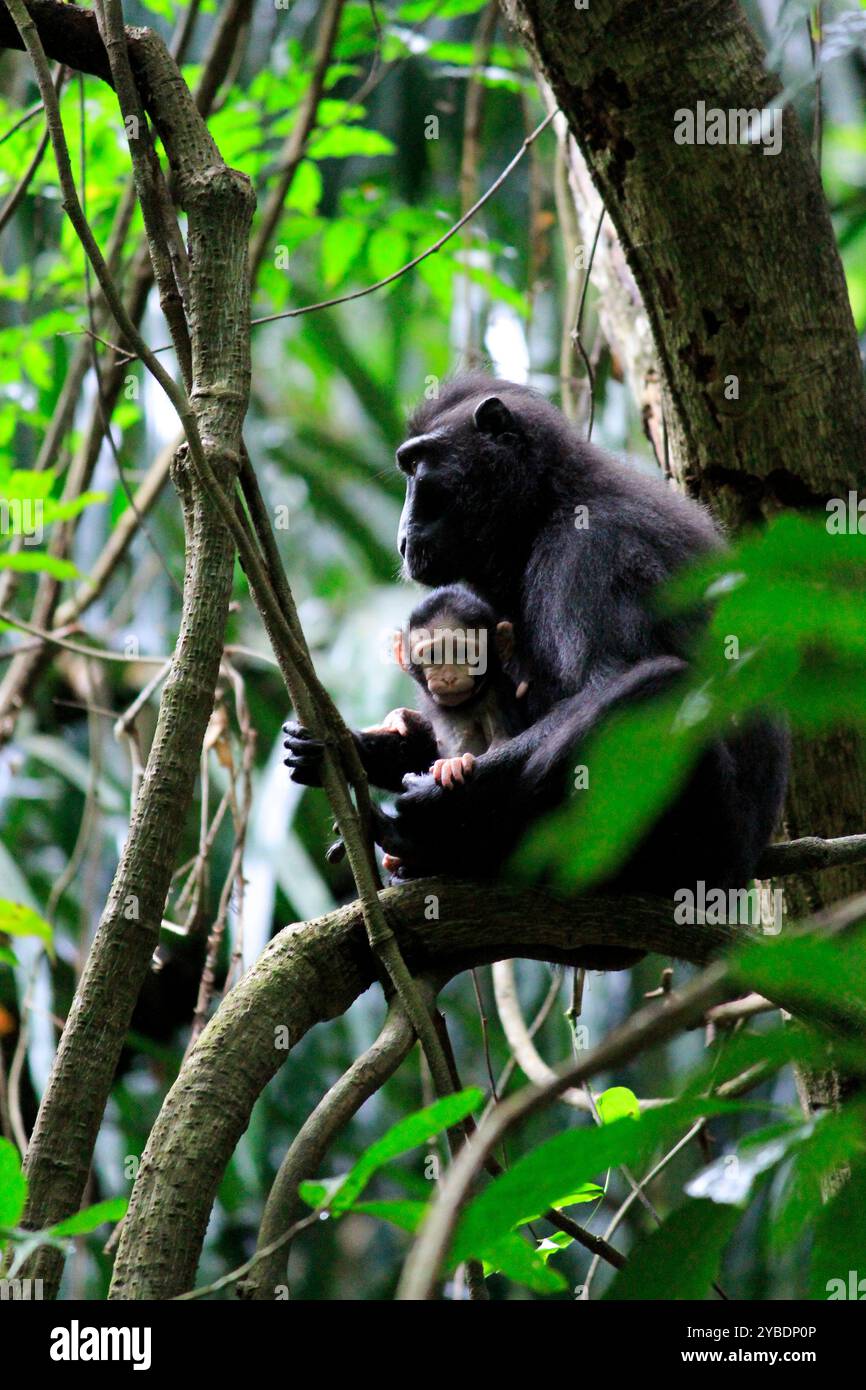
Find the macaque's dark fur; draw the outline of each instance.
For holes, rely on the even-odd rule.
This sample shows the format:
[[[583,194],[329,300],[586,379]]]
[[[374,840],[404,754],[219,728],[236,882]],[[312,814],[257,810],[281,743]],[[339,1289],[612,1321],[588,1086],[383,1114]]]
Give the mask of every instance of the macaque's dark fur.
[[[503,617],[513,621],[516,635],[515,679],[528,681],[526,730],[483,756],[457,799],[428,777],[415,778],[397,800],[395,813],[379,813],[377,839],[409,872],[475,876],[497,871],[532,819],[562,800],[588,734],[614,709],[669,688],[686,667],[695,621],[658,614],[649,602],[654,589],[678,568],[722,543],[708,512],[658,479],[632,470],[583,441],[556,408],[528,388],[476,374],[455,379],[416,411],[397,461],[407,476],[407,495],[398,539],[406,576],[429,585],[467,582]],[[783,799],[787,766],[786,737],[774,724],[758,719],[708,748],[679,798],[639,844],[607,887],[663,894],[701,879],[710,887],[738,887],[749,878],[774,829]],[[312,747],[308,758],[293,759],[296,780],[309,782],[318,765]],[[430,746],[402,754],[416,772],[430,765]],[[368,771],[381,785],[395,789],[397,768],[378,778],[368,752]],[[588,507],[588,529],[575,528],[575,507]]]
[[[486,672],[476,678],[473,692],[463,704],[449,708],[436,703],[428,692],[424,674],[420,667],[413,665],[408,670],[417,685],[419,710],[431,726],[439,757],[451,758],[466,753],[480,755],[512,738],[525,727],[521,704],[516,697],[515,684],[507,675],[499,656],[496,639],[497,618],[490,606],[463,584],[440,587],[417,605],[409,617],[408,634],[419,629],[435,630],[446,626],[486,633]]]

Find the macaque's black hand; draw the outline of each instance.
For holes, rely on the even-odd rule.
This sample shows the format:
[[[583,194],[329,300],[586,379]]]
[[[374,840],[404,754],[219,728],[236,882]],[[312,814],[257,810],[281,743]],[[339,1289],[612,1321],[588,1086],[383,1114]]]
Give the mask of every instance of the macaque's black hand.
[[[400,861],[400,877],[416,877],[437,872],[443,868],[442,842],[443,826],[454,828],[453,801],[431,775],[408,774],[403,780],[404,791],[396,800],[393,812],[379,808],[374,814],[374,835],[377,842],[389,855]]]
[[[290,769],[290,777],[296,783],[303,786],[322,787],[322,766],[324,747],[322,741],[314,738],[304,726],[295,721],[290,721],[283,725],[283,731],[286,736],[283,747],[289,752],[283,763]]]

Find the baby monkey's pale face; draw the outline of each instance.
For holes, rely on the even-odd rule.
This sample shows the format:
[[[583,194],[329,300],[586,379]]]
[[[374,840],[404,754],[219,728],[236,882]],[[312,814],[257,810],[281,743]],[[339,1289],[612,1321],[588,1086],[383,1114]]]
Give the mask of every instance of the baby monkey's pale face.
[[[413,656],[423,672],[428,692],[435,702],[447,708],[455,707],[471,699],[483,677],[478,665],[440,658],[456,651],[465,650],[466,644],[462,633],[449,631],[443,634],[442,640],[420,640],[417,645],[413,643]]]
[[[455,615],[445,612],[435,617],[424,627],[413,627],[408,634],[407,651],[404,647],[403,634],[395,634],[395,656],[400,665],[426,688],[427,693],[436,704],[444,708],[454,708],[470,702],[485,688],[490,662],[507,660],[513,645],[512,626],[507,622],[500,622],[494,630],[484,627],[470,627]]]

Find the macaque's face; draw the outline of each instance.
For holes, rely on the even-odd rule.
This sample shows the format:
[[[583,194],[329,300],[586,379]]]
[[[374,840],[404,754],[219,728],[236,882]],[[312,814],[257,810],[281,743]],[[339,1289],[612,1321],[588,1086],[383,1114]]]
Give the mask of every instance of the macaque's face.
[[[411,648],[413,663],[422,673],[428,692],[435,702],[445,707],[455,707],[470,699],[483,682],[487,662],[473,664],[465,633],[459,629],[437,629],[435,635],[424,632],[411,634]],[[466,656],[465,660],[457,659]]]
[[[421,628],[411,628],[408,639],[408,652],[404,646],[403,634],[397,634],[395,640],[395,655],[399,664],[418,681],[424,684],[430,697],[439,705],[449,708],[461,705],[474,698],[485,687],[491,661],[507,659],[512,647],[511,623],[501,622],[493,634],[487,627],[468,627],[452,614],[441,614]]]

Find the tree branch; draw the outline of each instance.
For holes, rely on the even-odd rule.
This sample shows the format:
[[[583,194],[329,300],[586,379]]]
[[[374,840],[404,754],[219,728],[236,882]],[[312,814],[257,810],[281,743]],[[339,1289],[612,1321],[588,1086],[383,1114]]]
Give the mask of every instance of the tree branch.
[[[124,1226],[110,1296],[122,1299],[173,1297],[191,1286],[213,1199],[226,1164],[247,1124],[255,1101],[286,1058],[274,1041],[284,1031],[290,1048],[316,1023],[342,1015],[357,996],[377,980],[376,962],[366,943],[361,906],[356,902],[317,920],[285,928],[225,1000],[204,1031],[165,1102],[148,1141]],[[570,964],[587,945],[639,947],[702,964],[738,939],[728,927],[675,925],[670,904],[657,900],[588,898],[570,904],[538,892],[433,879],[382,891],[379,901],[398,934],[404,958],[413,976],[430,974],[445,979],[473,966],[516,955]]]
[[[229,480],[236,465],[249,384],[249,301],[245,251],[253,198],[247,179],[226,167],[166,49],[150,31],[132,31],[142,82],[162,114],[158,124],[188,217],[190,248],[204,269],[192,285],[189,311],[193,369],[192,402],[151,356],[125,309],[78,202],[57,103],[38,30],[22,0],[10,0],[0,14],[0,35],[13,14],[36,68],[67,209],[124,335],[145,358],[182,417],[196,471],[182,458],[176,459],[175,476],[183,507],[188,556],[181,627],[144,778],[123,852],[61,1039],[28,1152],[28,1223],[37,1229],[77,1210],[87,1177],[97,1132],[137,995],[155,945],[176,852],[197,769],[197,755],[212,706],[233,573],[233,546],[200,478]],[[93,17],[71,7],[33,4],[34,14],[52,16],[44,25],[50,48],[58,30],[86,34],[101,48]],[[56,1289],[62,1261],[58,1251],[42,1247],[29,1263],[30,1276],[44,1278],[49,1296]]]
[[[763,854],[756,870],[756,878],[782,877],[811,871],[836,868],[840,866],[866,863],[866,835],[851,835],[830,839],[810,836],[770,846]]]

